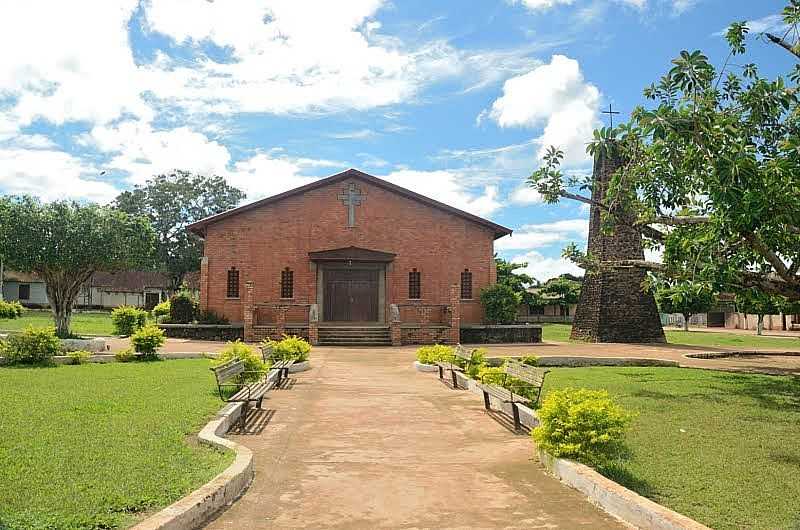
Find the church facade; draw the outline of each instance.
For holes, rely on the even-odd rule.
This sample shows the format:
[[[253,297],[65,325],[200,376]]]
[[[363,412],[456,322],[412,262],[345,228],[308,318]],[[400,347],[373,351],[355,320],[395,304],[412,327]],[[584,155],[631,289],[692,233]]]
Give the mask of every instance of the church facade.
[[[289,333],[305,336],[314,342],[334,341],[358,328],[387,343],[458,342],[459,325],[483,322],[484,314],[479,299],[481,290],[495,282],[494,240],[512,233],[509,229],[359,171],[351,169],[316,182],[207,218],[187,228],[205,240],[200,282],[200,309],[210,310],[234,322],[242,322],[247,341]]]

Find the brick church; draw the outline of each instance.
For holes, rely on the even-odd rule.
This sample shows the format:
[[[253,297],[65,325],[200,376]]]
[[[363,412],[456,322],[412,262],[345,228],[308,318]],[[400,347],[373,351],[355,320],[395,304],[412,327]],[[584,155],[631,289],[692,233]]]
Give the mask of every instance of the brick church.
[[[479,297],[481,290],[495,282],[494,240],[510,234],[512,230],[354,169],[350,169],[319,181],[221,213],[190,225],[188,229],[206,241],[200,280],[200,305],[236,323],[243,323],[245,340],[257,340],[289,333],[308,337],[313,343],[332,344],[401,344],[443,342],[458,343],[460,326],[484,321]]]

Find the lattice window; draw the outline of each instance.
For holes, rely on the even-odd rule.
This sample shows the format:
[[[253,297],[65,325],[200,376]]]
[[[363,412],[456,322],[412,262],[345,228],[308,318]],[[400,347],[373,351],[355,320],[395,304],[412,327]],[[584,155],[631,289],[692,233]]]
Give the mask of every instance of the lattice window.
[[[227,298],[239,298],[239,271],[233,266],[227,273]]]
[[[472,278],[472,272],[469,271],[469,269],[465,269],[461,274],[461,299],[473,299]]]
[[[286,267],[281,273],[281,298],[293,298],[293,271]]]
[[[421,299],[421,273],[415,268],[409,272],[408,295],[408,299]]]

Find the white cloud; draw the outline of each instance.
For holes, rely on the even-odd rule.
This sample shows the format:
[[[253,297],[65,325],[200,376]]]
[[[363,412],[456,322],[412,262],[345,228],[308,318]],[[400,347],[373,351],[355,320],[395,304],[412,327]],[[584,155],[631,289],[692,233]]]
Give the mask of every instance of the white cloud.
[[[781,14],[773,14],[758,19],[748,20],[746,23],[751,34],[757,34],[767,32],[773,32],[778,33],[786,31],[788,27],[785,23]],[[728,27],[726,27],[714,33],[713,35],[721,37],[727,33]]]
[[[573,263],[562,258],[557,258],[547,257],[536,251],[531,251],[524,254],[513,257],[510,261],[516,263],[527,263],[528,265],[519,271],[529,275],[541,282],[554,278],[567,273],[578,276],[584,276],[584,270]]]
[[[541,195],[536,189],[531,187],[524,183],[523,185],[514,189],[510,196],[511,203],[521,205],[527,205],[541,203],[543,199]]]
[[[367,128],[337,133],[330,133],[325,136],[335,139],[365,139],[372,138],[380,134],[375,131]]]
[[[588,219],[567,219],[549,223],[524,225],[514,232],[511,237],[504,238],[497,241],[496,246],[497,250],[529,250],[548,246],[558,243],[566,243],[571,241],[586,240],[588,236]]]
[[[593,131],[600,123],[599,116],[600,92],[595,86],[585,81],[577,61],[561,55],[554,55],[549,64],[542,65],[525,74],[510,79],[505,82],[502,96],[494,101],[488,115],[502,127],[532,127],[543,126],[543,133],[536,139],[540,146],[537,156],[541,159],[549,146],[553,145],[565,151],[565,165],[575,165],[585,163],[588,158],[585,152],[585,145],[591,139]]]
[[[233,168],[226,173],[226,180],[232,185],[244,191],[250,200],[273,195],[313,182],[320,177],[303,175],[304,171],[324,164],[324,162],[301,159],[294,159],[287,157],[275,157],[265,153],[260,153],[250,158],[235,163]]]
[[[520,3],[529,9],[535,11],[547,10],[560,5],[573,5],[576,0],[510,0],[514,3]],[[619,3],[639,9],[644,9],[647,4],[647,0],[613,0]],[[676,4],[685,3],[693,3],[693,0],[673,0]]]
[[[388,181],[449,205],[480,216],[487,216],[499,209],[502,205],[498,199],[498,187],[491,185],[485,186],[477,190],[469,189],[464,186],[462,176],[455,172],[442,170],[430,171],[419,171],[407,169],[401,169],[380,177]]]
[[[32,150],[16,148],[0,149],[0,187],[8,194],[30,194],[41,198],[46,201],[69,198],[90,200],[104,203],[113,199],[120,192],[109,183],[96,180],[92,177],[97,176],[99,172],[96,168],[89,165],[67,153],[55,150]]]

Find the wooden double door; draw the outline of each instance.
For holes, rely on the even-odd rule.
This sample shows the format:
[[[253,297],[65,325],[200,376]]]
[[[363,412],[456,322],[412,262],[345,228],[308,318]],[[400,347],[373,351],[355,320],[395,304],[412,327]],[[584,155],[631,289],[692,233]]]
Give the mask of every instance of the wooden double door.
[[[377,322],[379,317],[379,271],[367,269],[329,269],[324,272],[324,320],[338,322]]]

